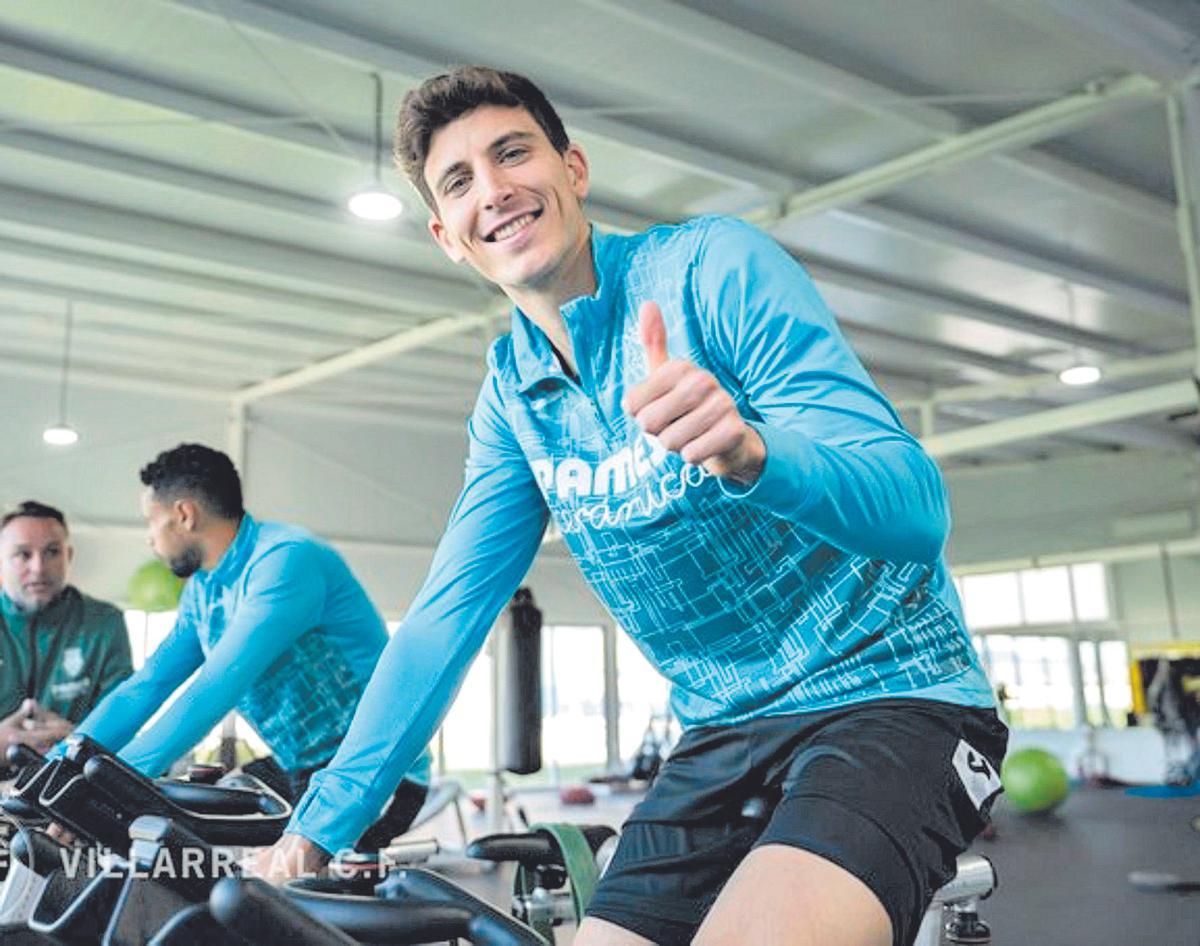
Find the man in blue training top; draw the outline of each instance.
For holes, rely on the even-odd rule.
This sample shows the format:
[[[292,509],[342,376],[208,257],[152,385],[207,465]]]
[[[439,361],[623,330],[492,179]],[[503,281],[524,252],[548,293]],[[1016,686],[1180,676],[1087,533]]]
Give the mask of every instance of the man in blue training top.
[[[175,574],[186,579],[174,628],[141,669],[113,691],[76,727],[147,775],[158,776],[199,741],[234,707],[256,729],[286,774],[288,793],[294,801],[303,794],[313,773],[328,762],[349,729],[360,697],[388,640],[383,620],[339,554],[301,527],[257,521],[244,510],[240,479],[228,456],[200,444],[183,444],[163,453],[141,470],[142,506],[152,548]],[[415,752],[394,793],[382,799],[347,845],[375,849],[406,829],[424,801],[428,786],[429,755]],[[147,721],[193,673],[195,677],[160,718],[139,734]]]
[[[492,345],[488,374],[472,417],[465,482],[426,581],[371,679],[361,712],[330,766],[316,776],[275,853],[310,868],[359,829],[437,726],[490,625],[530,565],[551,515],[595,592],[672,685],[672,706],[686,731],[650,791],[624,826],[619,847],[574,942],[578,945],[700,943],[878,944],[910,942],[933,892],[986,820],[1007,736],[966,632],[942,551],[950,523],[940,475],[855,358],[803,269],[766,235],[738,221],[712,216],[627,237],[601,234],[584,217],[589,165],[540,91],[520,75],[468,67],[430,80],[406,97],[399,120],[397,155],[433,213],[428,228],[445,253],[499,285],[514,303],[511,332]],[[748,798],[768,800],[766,823],[741,815]]]

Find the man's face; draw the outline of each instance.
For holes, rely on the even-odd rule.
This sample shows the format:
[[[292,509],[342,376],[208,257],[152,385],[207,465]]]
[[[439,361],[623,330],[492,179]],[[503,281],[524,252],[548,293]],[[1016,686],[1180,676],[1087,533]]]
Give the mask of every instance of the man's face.
[[[66,585],[73,552],[64,527],[54,519],[21,516],[11,521],[0,533],[0,555],[2,559],[3,586],[6,593],[22,610],[30,612],[42,609],[57,597]]]
[[[148,529],[147,540],[155,555],[165,563],[177,577],[188,578],[198,570],[203,560],[203,553],[195,534],[186,528],[181,502],[164,503],[157,498],[152,488],[146,487],[141,496],[141,510]]]
[[[451,260],[470,263],[481,275],[506,290],[551,290],[588,239],[588,224],[581,205],[588,188],[588,166],[582,151],[575,144],[559,155],[535,119],[524,109],[483,105],[433,133],[423,175],[438,208],[428,228]]]

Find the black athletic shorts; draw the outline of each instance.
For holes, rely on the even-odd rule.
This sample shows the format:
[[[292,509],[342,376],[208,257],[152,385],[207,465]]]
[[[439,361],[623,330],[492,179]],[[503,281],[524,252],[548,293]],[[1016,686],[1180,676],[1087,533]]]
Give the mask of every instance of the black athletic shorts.
[[[998,771],[1007,744],[1007,730],[993,711],[917,699],[887,699],[824,712],[753,720],[736,726],[698,728],[685,733],[645,797],[623,826],[618,848],[587,912],[666,946],[689,943],[733,870],[754,846],[782,843],[808,850],[846,869],[872,889],[890,916],[896,946],[911,943],[935,891],[954,875],[956,858],[986,824],[991,804],[1000,789]]]

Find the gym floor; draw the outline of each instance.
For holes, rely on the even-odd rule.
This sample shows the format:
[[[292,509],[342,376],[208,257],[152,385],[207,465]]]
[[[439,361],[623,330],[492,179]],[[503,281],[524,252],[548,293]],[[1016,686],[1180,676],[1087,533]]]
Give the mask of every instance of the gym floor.
[[[1200,881],[1200,833],[1191,827],[1200,812],[1200,797],[1160,799],[1130,797],[1123,791],[1076,787],[1061,808],[1050,816],[1024,817],[999,804],[995,817],[999,837],[993,841],[978,841],[973,850],[993,860],[1001,882],[995,895],[981,905],[980,915],[993,929],[993,946],[1200,946],[1200,893],[1145,892],[1130,885],[1127,874],[1137,870],[1173,873]],[[593,806],[560,806],[554,792],[524,792],[518,798],[531,820],[619,824],[640,795],[599,796]],[[497,905],[506,904],[511,884],[509,872],[500,871],[488,874],[454,873],[455,879]],[[436,836],[448,844],[457,844],[457,828],[448,812],[417,836]],[[466,811],[468,832],[473,836],[487,831],[485,818]],[[564,930],[559,936],[560,946],[571,942]]]

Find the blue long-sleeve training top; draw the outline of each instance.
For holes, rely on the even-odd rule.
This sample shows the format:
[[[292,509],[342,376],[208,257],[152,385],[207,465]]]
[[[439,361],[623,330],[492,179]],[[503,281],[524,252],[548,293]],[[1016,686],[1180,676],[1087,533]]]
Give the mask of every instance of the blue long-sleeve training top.
[[[768,236],[738,221],[712,216],[627,237],[592,233],[597,291],[561,308],[578,366],[578,380],[566,376],[546,336],[517,309],[510,332],[492,346],[487,377],[471,417],[465,483],[421,590],[377,667],[354,725],[328,769],[316,775],[289,828],[331,851],[341,847],[364,825],[438,726],[492,622],[528,570],[551,515],[590,585],[651,662],[672,682],[672,707],[685,727],[812,711],[884,697],[918,697],[976,706],[992,706],[992,694],[972,648],[942,553],[950,521],[941,475],[861,367],[805,271]],[[649,299],[662,307],[671,357],[686,357],[714,374],[763,437],[768,453],[762,475],[749,490],[720,480],[663,449],[620,409],[623,394],[647,376],[637,311]]]
[[[303,528],[257,520],[244,515],[235,539],[212,571],[198,570],[185,585],[174,628],[141,669],[112,691],[77,728],[147,775],[157,776],[196,744],[234,707],[254,727],[285,769],[296,772],[328,762],[349,729],[358,701],[388,640],[383,619],[338,553]],[[427,782],[430,756],[419,748],[406,768],[408,779]],[[147,721],[192,674],[196,675],[161,717],[138,736]]]

